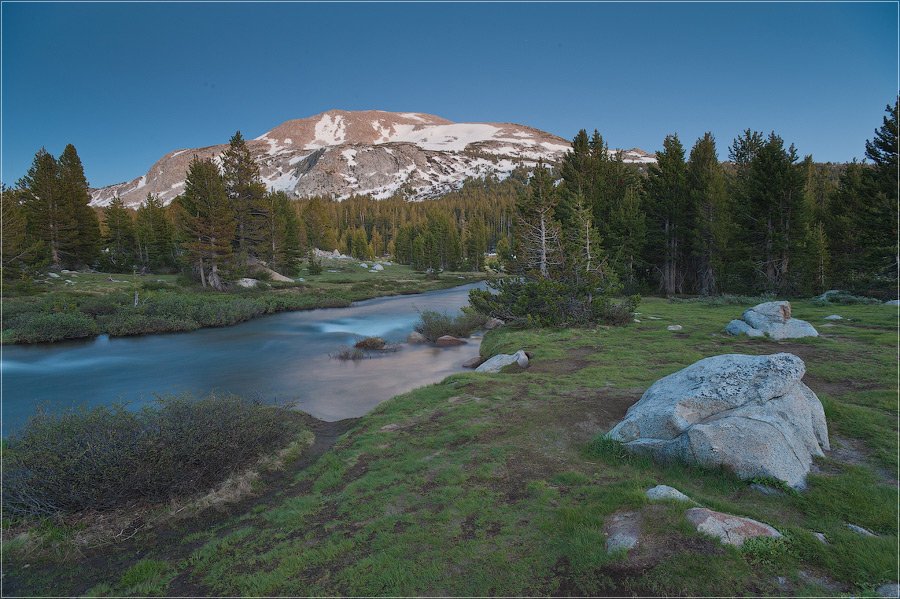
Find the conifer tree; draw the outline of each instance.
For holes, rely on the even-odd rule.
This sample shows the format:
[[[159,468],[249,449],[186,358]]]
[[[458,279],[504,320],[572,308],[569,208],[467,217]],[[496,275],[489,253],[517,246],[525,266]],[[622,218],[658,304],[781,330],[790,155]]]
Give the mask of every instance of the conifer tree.
[[[665,137],[662,151],[657,153],[657,163],[649,167],[647,184],[648,196],[648,256],[659,276],[659,287],[668,296],[683,292],[686,279],[685,267],[687,248],[686,240],[688,219],[687,165],[685,161],[685,151],[676,133]]]
[[[148,194],[144,202],[137,210],[135,220],[135,233],[137,249],[137,261],[141,266],[142,270],[156,270],[175,266],[174,232],[166,214],[166,210],[157,196]]]
[[[58,175],[58,165],[56,159],[42,147],[36,154],[32,164],[25,176],[18,183],[19,192],[27,220],[27,231],[34,238],[43,242],[49,257],[50,264],[55,268],[62,267],[64,254],[70,249],[61,239],[61,230],[68,227],[72,215],[66,212],[62,203]]]
[[[271,231],[265,227],[270,218],[265,199],[266,190],[260,179],[259,167],[253,159],[240,131],[237,131],[230,140],[228,149],[221,156],[223,181],[236,224],[236,230],[234,244],[240,266],[245,266],[249,256],[264,251],[268,241],[267,236]]]
[[[44,262],[42,258],[44,246],[41,242],[34,239],[29,235],[26,211],[21,202],[20,198],[22,194],[19,190],[15,190],[2,187],[0,191],[0,225],[2,225],[2,234],[0,234],[0,246],[2,246],[2,277],[11,278],[21,274],[31,268],[42,266]]]
[[[623,199],[612,211],[610,226],[611,247],[615,248],[614,259],[617,273],[627,291],[635,292],[639,285],[642,252],[646,241],[646,226],[645,215],[642,209],[640,195],[634,187],[629,187]]]
[[[64,255],[68,257],[68,264],[75,266],[84,264],[91,265],[97,259],[100,247],[101,239],[98,216],[90,206],[89,186],[85,176],[83,166],[75,147],[68,143],[58,161],[59,190],[61,206],[66,213],[61,220],[60,235],[60,246]]]
[[[517,254],[525,271],[536,271],[542,278],[549,278],[554,269],[564,264],[564,256],[562,250],[562,237],[559,224],[555,219],[554,211],[558,201],[558,196],[549,170],[542,164],[537,164],[529,187],[531,192],[523,196],[517,204],[518,218],[516,239],[519,243]]]
[[[900,271],[900,248],[898,242],[898,166],[898,113],[900,106],[896,98],[894,106],[887,105],[881,127],[875,131],[874,139],[866,141],[866,157],[874,163],[874,169],[868,178],[867,202],[861,208],[856,220],[856,226],[862,234],[865,250],[861,258],[864,269],[894,287]]]
[[[135,262],[135,251],[136,245],[135,228],[130,211],[124,206],[124,202],[118,196],[104,209],[105,225],[105,233],[103,237],[103,267],[113,272],[130,272]]]
[[[201,160],[195,156],[189,167],[185,182],[185,191],[179,198],[179,221],[186,241],[184,246],[193,269],[198,273],[202,284],[220,290],[224,289],[221,270],[230,266],[233,254],[232,244],[235,236],[236,224],[221,174],[215,163],[210,160]]]
[[[711,295],[717,291],[718,278],[722,268],[723,250],[727,243],[728,225],[728,200],[722,168],[717,157],[715,139],[708,131],[692,148],[688,162],[687,175],[691,212],[694,216],[692,231],[691,248],[692,260],[696,278],[697,291],[702,295]]]

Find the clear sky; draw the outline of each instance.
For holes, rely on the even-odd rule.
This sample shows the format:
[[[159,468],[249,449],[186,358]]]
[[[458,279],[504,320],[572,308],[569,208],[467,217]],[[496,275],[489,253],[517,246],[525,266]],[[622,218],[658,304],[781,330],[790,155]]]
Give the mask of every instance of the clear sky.
[[[288,119],[305,117],[332,108],[427,112],[456,121],[502,121],[524,123],[570,139],[580,128],[599,129],[613,147],[638,147],[655,152],[668,132],[677,132],[687,147],[707,129],[716,134],[722,158],[735,135],[746,128],[777,132],[820,161],[843,161],[863,156],[864,147],[898,89],[898,7],[897,3],[633,4],[432,4],[2,3],[2,181],[11,185],[25,172],[41,145],[58,156],[66,143],[75,143],[94,187],[143,175],[154,161],[170,150],[222,143],[238,128],[252,139]]]

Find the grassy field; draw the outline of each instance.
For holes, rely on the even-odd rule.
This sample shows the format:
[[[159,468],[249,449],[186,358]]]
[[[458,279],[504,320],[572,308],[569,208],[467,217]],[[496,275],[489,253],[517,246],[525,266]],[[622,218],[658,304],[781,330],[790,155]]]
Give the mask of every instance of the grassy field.
[[[171,519],[117,546],[61,551],[71,530],[49,526],[55,551],[41,550],[41,543],[7,542],[3,557],[5,594],[182,595],[535,595],[542,594],[741,595],[866,595],[897,576],[897,309],[884,306],[817,307],[808,302],[794,302],[794,315],[814,323],[822,337],[792,342],[728,337],[721,328],[747,306],[647,299],[640,306],[639,324],[592,330],[497,330],[484,337],[482,355],[524,348],[534,356],[529,370],[492,375],[466,373],[395,398],[358,421],[319,426],[310,452],[228,513],[208,511],[193,519]],[[725,472],[659,464],[622,454],[597,441],[653,381],[707,356],[724,353],[772,353],[795,352],[808,364],[805,381],[824,403],[834,450],[817,462],[806,492],[765,495]],[[689,527],[681,504],[648,502],[643,491],[656,484],[672,485],[706,507],[765,521],[782,531],[784,539],[749,543],[742,549],[723,546]],[[640,544],[628,554],[605,552],[604,521],[622,509],[641,511],[643,526]],[[878,534],[867,538],[847,529],[850,522]],[[834,312],[847,319],[830,323],[822,318]],[[666,331],[667,324],[682,324],[681,332]],[[812,533],[825,533],[828,543],[820,543]]]
[[[443,273],[436,280],[402,265],[386,265],[381,273],[363,269],[357,261],[324,260],[324,271],[319,275],[307,275],[291,283],[266,283],[262,289],[237,289],[224,293],[202,289],[199,285],[174,275],[135,275],[80,272],[63,272],[56,278],[48,276],[25,285],[7,282],[4,287],[2,343],[37,343],[89,337],[104,333],[116,336],[185,331],[204,327],[232,325],[262,315],[283,311],[346,306],[355,301],[382,296],[415,293],[450,287],[485,278],[483,273]]]

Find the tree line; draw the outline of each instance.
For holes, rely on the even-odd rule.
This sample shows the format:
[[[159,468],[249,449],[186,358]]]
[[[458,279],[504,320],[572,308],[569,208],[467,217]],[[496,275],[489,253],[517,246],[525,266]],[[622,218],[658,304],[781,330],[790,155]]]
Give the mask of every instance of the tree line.
[[[606,286],[630,293],[697,294],[770,292],[785,295],[807,294],[833,287],[883,294],[896,286],[897,266],[897,101],[865,148],[870,163],[822,164],[800,155],[778,135],[746,130],[730,143],[723,163],[715,138],[708,132],[687,150],[675,133],[666,137],[656,163],[644,169],[611,152],[599,132],[580,131],[560,164],[516,171],[502,181],[492,178],[471,180],[437,200],[410,203],[399,196],[381,200],[359,195],[342,201],[321,197],[297,200],[266,188],[243,138],[237,131],[221,158],[191,161],[183,193],[167,207],[151,194],[137,210],[128,209],[118,197],[102,210],[91,208],[88,184],[75,148],[69,144],[58,159],[41,149],[15,189],[3,189],[3,275],[20,276],[36,269],[90,267],[112,272],[185,270],[204,285],[218,288],[262,262],[279,272],[294,275],[311,249],[336,250],[365,261],[386,255],[420,270],[483,269],[486,252],[495,251],[509,272],[535,272],[548,279],[579,264],[605,281]]]

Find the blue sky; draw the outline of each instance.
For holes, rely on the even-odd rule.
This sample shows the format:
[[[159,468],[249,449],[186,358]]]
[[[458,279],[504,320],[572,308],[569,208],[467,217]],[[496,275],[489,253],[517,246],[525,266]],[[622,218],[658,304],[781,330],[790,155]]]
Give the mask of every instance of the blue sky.
[[[457,121],[507,121],[530,125],[570,139],[580,128],[598,128],[612,146],[657,150],[665,134],[677,131],[687,147],[707,129],[716,134],[722,158],[733,137],[745,128],[775,131],[818,160],[842,161],[863,156],[865,139],[870,138],[898,87],[897,3],[709,4],[237,4],[120,3],[66,4],[2,3],[2,180],[10,185],[23,175],[41,145],[58,155],[66,143],[76,144],[91,185],[99,186],[140,176],[166,151],[222,143],[238,128],[252,138],[291,118],[301,118],[332,108],[427,112]]]

